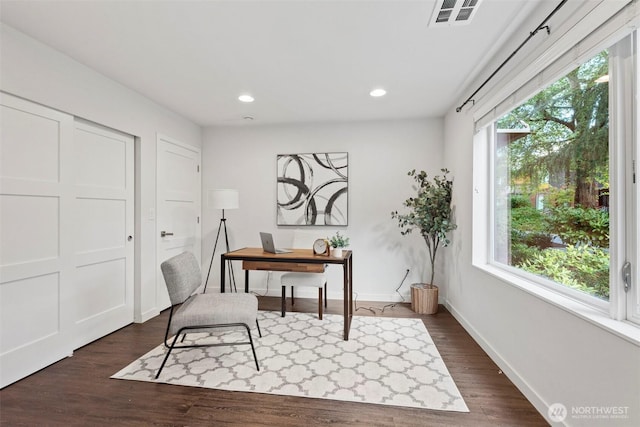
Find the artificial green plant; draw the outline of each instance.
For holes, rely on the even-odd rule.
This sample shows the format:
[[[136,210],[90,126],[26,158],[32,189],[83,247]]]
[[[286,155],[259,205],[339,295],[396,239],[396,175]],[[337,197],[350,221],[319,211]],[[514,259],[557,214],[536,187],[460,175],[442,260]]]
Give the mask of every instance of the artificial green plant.
[[[397,219],[402,235],[410,234],[416,228],[425,240],[428,250],[431,269],[431,274],[429,284],[433,285],[435,270],[435,263],[437,252],[440,246],[447,246],[451,242],[446,235],[457,227],[452,220],[452,210],[451,206],[453,181],[447,178],[448,169],[441,169],[443,176],[435,176],[429,181],[426,171],[417,173],[415,169],[407,173],[414,179],[417,184],[415,188],[417,192],[416,196],[404,200],[404,206],[410,209],[405,215],[395,211],[391,213],[392,218]]]

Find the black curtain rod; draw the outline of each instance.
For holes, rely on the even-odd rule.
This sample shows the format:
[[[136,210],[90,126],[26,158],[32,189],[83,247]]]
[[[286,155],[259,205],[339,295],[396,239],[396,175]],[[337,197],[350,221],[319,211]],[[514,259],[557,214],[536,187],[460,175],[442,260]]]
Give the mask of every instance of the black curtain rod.
[[[476,94],[504,67],[523,46],[527,43],[541,30],[546,28],[547,34],[550,34],[550,27],[546,24],[550,19],[554,15],[555,15],[560,8],[563,7],[568,0],[562,0],[556,7],[533,32],[530,32],[529,36],[520,44],[498,68],[475,90],[463,104],[456,108],[456,112],[461,112],[464,106],[468,103],[472,101],[475,103],[473,99]]]

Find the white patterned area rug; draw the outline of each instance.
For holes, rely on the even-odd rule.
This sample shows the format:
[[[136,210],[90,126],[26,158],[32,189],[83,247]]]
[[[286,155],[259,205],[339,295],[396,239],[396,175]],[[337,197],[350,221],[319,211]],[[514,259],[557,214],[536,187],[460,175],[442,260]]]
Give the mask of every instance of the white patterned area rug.
[[[162,344],[117,373],[112,378],[155,382],[227,390],[264,393],[451,411],[465,412],[469,411],[421,319],[353,316],[349,342],[343,340],[343,315],[325,315],[323,320],[319,320],[316,314],[300,313],[287,313],[285,318],[280,317],[280,312],[260,312],[258,316],[263,338],[258,338],[257,330],[252,330],[261,371],[256,370],[250,346],[227,346],[173,350],[158,380],[153,380],[166,351]],[[194,334],[188,335],[186,341],[246,341],[246,333],[233,331],[222,335]]]

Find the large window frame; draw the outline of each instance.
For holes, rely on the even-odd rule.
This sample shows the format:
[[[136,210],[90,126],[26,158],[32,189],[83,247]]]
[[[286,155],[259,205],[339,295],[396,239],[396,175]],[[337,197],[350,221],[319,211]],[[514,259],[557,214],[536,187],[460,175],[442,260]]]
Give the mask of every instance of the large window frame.
[[[536,79],[537,86],[533,92],[530,86],[526,88],[527,94],[532,95],[565,74],[598,51],[609,49],[610,57],[609,61],[610,81],[609,94],[610,122],[609,126],[610,174],[612,193],[610,197],[610,241],[610,300],[606,301],[596,298],[517,268],[509,266],[494,260],[496,195],[494,189],[495,120],[499,115],[495,107],[493,121],[483,117],[476,124],[477,129],[474,142],[473,265],[496,277],[614,332],[640,345],[640,293],[638,289],[640,278],[638,263],[640,252],[638,241],[640,237],[640,186],[637,177],[637,158],[640,151],[640,100],[639,77],[640,63],[638,52],[639,32],[628,29],[624,33],[605,38],[577,59],[576,50],[568,49],[563,58],[549,65]],[[631,261],[632,287],[625,293],[622,268],[626,261]],[[524,90],[519,90],[508,99],[512,106],[529,98],[518,93]],[[564,65],[561,69],[556,63],[564,61]],[[501,108],[505,113],[509,108]]]

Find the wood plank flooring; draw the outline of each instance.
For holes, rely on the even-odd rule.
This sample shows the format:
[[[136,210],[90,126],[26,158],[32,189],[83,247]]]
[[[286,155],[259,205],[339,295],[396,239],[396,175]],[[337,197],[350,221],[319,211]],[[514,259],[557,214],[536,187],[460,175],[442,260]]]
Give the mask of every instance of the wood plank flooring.
[[[322,425],[351,426],[542,426],[547,424],[543,418],[463,329],[448,311],[441,306],[437,315],[416,315],[406,303],[380,311],[384,303],[357,302],[356,315],[371,315],[395,317],[417,317],[423,320],[469,408],[471,413],[459,413],[305,398],[225,391],[110,379],[109,377],[135,359],[161,343],[168,315],[167,311],[143,324],[132,324],[76,351],[73,355],[0,391],[0,426],[69,426],[136,425],[217,426],[231,425],[254,426],[318,426]],[[317,312],[317,300],[296,298],[294,311]],[[280,298],[260,297],[260,309],[279,311]],[[330,301],[326,312],[341,314],[342,301]],[[372,307],[375,314],[365,308]]]

